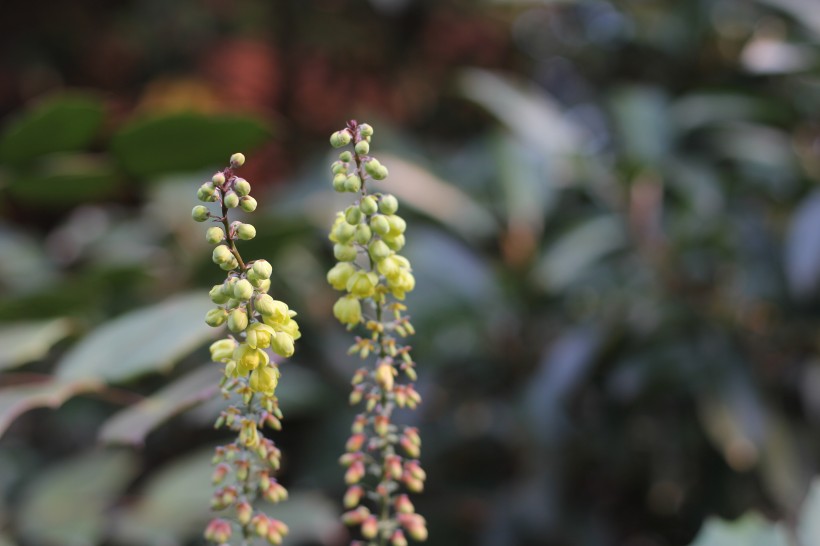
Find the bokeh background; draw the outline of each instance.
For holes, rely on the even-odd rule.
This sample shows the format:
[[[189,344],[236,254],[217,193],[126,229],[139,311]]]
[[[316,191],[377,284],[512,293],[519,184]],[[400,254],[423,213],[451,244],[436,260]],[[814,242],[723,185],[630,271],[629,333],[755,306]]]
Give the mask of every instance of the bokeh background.
[[[334,263],[326,232],[345,200],[330,190],[328,135],[353,117],[376,127],[372,151],[391,171],[384,188],[398,195],[409,226],[407,251],[418,282],[408,301],[417,331],[413,342],[425,404],[401,417],[420,426],[429,480],[416,506],[429,519],[431,545],[664,546],[798,545],[820,544],[820,494],[804,502],[820,463],[820,41],[820,11],[814,0],[435,1],[403,0],[3,1],[0,31],[0,545],[199,545],[208,507],[211,447],[225,438],[210,427],[221,403],[212,399],[218,371],[205,350],[214,333],[202,323],[207,288],[219,280],[200,226],[189,219],[196,188],[236,150],[249,156],[243,172],[261,205],[252,218],[259,234],[242,252],[274,263],[274,292],[300,312],[304,336],[280,383],[286,428],[274,437],[286,455],[281,479],[293,498],[273,510],[294,529],[288,545],[346,545],[346,530],[336,522],[344,487],[338,462],[352,414],[346,403],[349,378],[358,363],[344,353],[350,339],[329,313],[335,297],[323,274]]]

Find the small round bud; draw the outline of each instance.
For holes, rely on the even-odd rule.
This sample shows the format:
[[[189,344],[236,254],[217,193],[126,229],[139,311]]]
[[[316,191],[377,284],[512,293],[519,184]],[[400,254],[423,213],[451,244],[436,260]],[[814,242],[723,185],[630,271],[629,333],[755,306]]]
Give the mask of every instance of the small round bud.
[[[223,202],[226,207],[231,208],[236,208],[239,204],[239,197],[236,193],[232,191],[228,191],[223,198]]]
[[[213,184],[210,182],[206,182],[200,186],[197,192],[197,198],[202,201],[208,202],[213,200],[216,191]]]
[[[243,166],[245,162],[245,158],[244,154],[240,153],[234,153],[230,158],[230,162],[231,166],[235,168]]]
[[[396,235],[404,233],[406,229],[406,223],[404,219],[399,216],[395,215],[388,215],[386,217],[390,226],[391,233],[395,233]]]
[[[362,213],[369,216],[374,214],[378,211],[378,206],[376,200],[371,196],[365,196],[361,201],[359,207]]]
[[[379,204],[379,211],[386,215],[391,215],[395,213],[398,209],[399,204],[395,196],[388,194],[386,194],[381,197]]]
[[[341,152],[339,156],[340,161],[344,162],[346,163],[351,161],[352,159],[352,155],[350,151],[346,150],[342,152]]]
[[[218,327],[225,323],[228,317],[228,314],[226,310],[221,308],[213,309],[209,310],[206,315],[205,322],[210,326],[214,327]]]
[[[251,185],[246,179],[242,178],[237,178],[234,184],[234,190],[240,197],[245,196],[249,194],[251,190]]]
[[[405,243],[405,239],[404,235],[397,235],[397,236],[383,239],[389,248],[395,251],[399,251],[404,247]]]
[[[257,201],[253,197],[245,195],[241,198],[239,202],[240,207],[247,212],[252,212],[256,210],[257,206]]]
[[[233,294],[234,298],[242,301],[246,301],[250,299],[253,295],[254,289],[250,282],[246,279],[242,279],[235,283],[233,290]]]
[[[347,130],[341,130],[333,133],[330,138],[330,143],[333,147],[338,148],[346,145],[350,143],[352,138],[350,134]]]
[[[370,228],[367,224],[361,223],[356,228],[356,232],[354,236],[354,242],[364,245],[370,241],[372,237],[372,232]]]
[[[217,186],[220,186],[224,184],[226,180],[225,175],[221,172],[217,172],[219,173],[214,174],[212,178],[212,183]]]
[[[359,134],[364,138],[372,136],[374,132],[372,127],[368,124],[364,123],[359,125]]]
[[[212,253],[212,258],[215,264],[221,264],[226,263],[235,258],[232,253],[228,247],[224,245],[219,246],[215,247]]]
[[[347,179],[347,175],[343,173],[335,175],[332,182],[334,190],[341,193],[346,191],[345,188],[345,183]]]
[[[382,167],[381,163],[376,158],[372,158],[365,162],[364,166],[366,172],[372,176]]]
[[[264,260],[256,260],[253,265],[252,269],[253,273],[261,279],[267,279],[271,277],[272,271],[272,266],[268,261]]]
[[[372,230],[376,233],[380,235],[385,235],[390,232],[390,225],[387,219],[384,215],[376,215],[371,218],[370,222],[370,226]]]
[[[244,240],[249,240],[253,239],[256,235],[256,230],[254,226],[246,223],[241,223],[237,228],[236,232],[239,239]]]
[[[224,270],[227,271],[233,270],[239,267],[238,261],[232,255],[229,261],[219,264],[219,267]]]
[[[334,247],[334,255],[337,260],[343,262],[349,262],[355,260],[357,255],[357,250],[353,245],[335,244]]]
[[[289,357],[293,355],[295,350],[293,337],[284,332],[279,332],[271,338],[271,349],[277,354],[284,357]]]
[[[369,246],[369,252],[374,261],[378,262],[390,256],[392,252],[386,243],[382,240],[374,240]]]
[[[243,309],[237,308],[230,312],[227,322],[230,330],[235,333],[238,333],[245,330],[248,325],[248,317],[246,311]]]
[[[383,180],[387,178],[389,174],[388,170],[385,166],[380,166],[371,176],[376,180]]]
[[[370,149],[369,144],[366,140],[362,140],[355,144],[355,149],[356,153],[360,155],[364,155],[368,154]]]
[[[214,226],[207,229],[205,235],[206,241],[210,244],[217,244],[224,240],[224,234],[223,229],[217,226]]]
[[[331,166],[331,172],[335,175],[342,174],[346,175],[348,168],[346,164],[340,161],[335,161]]]
[[[361,179],[356,175],[348,175],[345,180],[344,187],[345,191],[353,193],[357,192],[361,190]]]
[[[349,206],[345,211],[345,219],[347,223],[354,226],[360,223],[362,218],[362,214],[361,210],[357,207],[353,206]]]
[[[340,243],[345,244],[349,242],[353,237],[355,233],[355,227],[345,222],[340,222],[335,228],[333,233],[336,239]]]
[[[226,303],[230,299],[229,295],[224,293],[223,289],[223,285],[215,285],[209,292],[210,299],[216,304],[220,305]]]
[[[209,212],[208,208],[202,205],[198,205],[192,208],[192,217],[195,221],[199,222],[203,222],[207,220],[210,216],[210,212]]]

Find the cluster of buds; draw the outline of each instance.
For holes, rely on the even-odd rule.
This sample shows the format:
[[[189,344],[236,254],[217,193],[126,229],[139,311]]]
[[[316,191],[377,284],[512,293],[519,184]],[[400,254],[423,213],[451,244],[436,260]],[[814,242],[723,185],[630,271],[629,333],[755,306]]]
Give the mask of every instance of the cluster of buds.
[[[356,416],[341,464],[346,467],[345,478],[348,488],[344,498],[345,513],[341,519],[346,525],[357,527],[363,541],[354,541],[352,545],[407,545],[407,537],[421,542],[427,538],[426,521],[415,510],[408,496],[401,491],[422,492],[426,475],[418,462],[421,442],[417,429],[392,422],[394,408],[415,408],[422,400],[411,382],[416,380],[415,364],[403,339],[415,333],[402,301],[415,284],[409,261],[398,253],[405,245],[405,221],[396,214],[399,206],[396,196],[371,190],[370,183],[386,179],[389,171],[369,153],[373,127],[351,120],[345,129],[335,132],[329,140],[336,149],[352,145],[353,150],[343,150],[332,166],[334,190],[356,194],[355,202],[338,214],[329,236],[334,245],[334,255],[338,262],[327,274],[327,281],[337,290],[345,292],[332,307],[335,317],[350,330],[360,326],[368,335],[356,338],[348,353],[358,355],[364,360],[373,355],[374,365],[361,368],[354,374],[350,399],[352,405],[364,404],[363,411]]]
[[[294,351],[294,343],[300,336],[298,324],[293,318],[296,314],[284,302],[273,299],[268,293],[271,285],[272,265],[265,260],[243,261],[235,242],[255,238],[256,231],[253,225],[227,219],[230,209],[239,208],[247,212],[255,211],[258,202],[250,196],[251,184],[233,172],[245,163],[244,155],[237,153],[230,157],[230,166],[215,174],[198,189],[197,196],[201,202],[217,204],[215,212],[207,205],[196,205],[192,211],[192,218],[199,222],[211,221],[218,224],[207,229],[206,240],[215,246],[212,256],[214,263],[227,272],[225,280],[211,289],[209,295],[216,307],[206,314],[205,322],[214,328],[227,325],[230,335],[210,345],[212,361],[224,364],[223,394],[227,400],[235,395],[239,401],[222,412],[216,423],[217,428],[227,427],[237,435],[232,443],[217,447],[213,461],[215,468],[212,480],[217,488],[212,498],[211,509],[227,512],[230,518],[212,520],[205,531],[206,540],[228,545],[235,527],[239,528],[244,545],[254,537],[264,538],[271,544],[280,544],[288,529],[285,524],[253,509],[253,504],[260,497],[274,504],[287,498],[287,490],[270,475],[280,467],[281,453],[274,443],[260,432],[265,426],[280,430],[282,416],[275,393],[280,371],[268,353],[268,349],[282,357],[290,357]]]

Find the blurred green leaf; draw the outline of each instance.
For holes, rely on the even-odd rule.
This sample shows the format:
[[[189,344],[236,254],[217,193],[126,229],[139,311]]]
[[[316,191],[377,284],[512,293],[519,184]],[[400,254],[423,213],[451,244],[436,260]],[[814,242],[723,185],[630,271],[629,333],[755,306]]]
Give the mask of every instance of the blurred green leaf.
[[[809,545],[820,544],[820,478],[815,478],[812,482],[808,495],[804,501],[800,513],[797,526],[797,536],[801,545]]]
[[[232,153],[240,150],[247,152],[271,137],[271,130],[261,122],[247,117],[231,115],[211,116],[193,113],[179,113],[145,120],[141,119],[134,120],[112,138],[111,149],[127,171],[136,176],[148,177],[168,173],[198,170],[226,162]]]
[[[8,324],[0,324],[0,369],[9,369],[33,361],[38,360],[45,356],[53,345],[68,335],[72,330],[71,320],[64,318],[35,322],[20,322]]]
[[[58,408],[68,399],[78,394],[88,392],[100,390],[102,386],[95,378],[86,380],[50,380],[42,382],[17,385],[0,389],[0,436],[4,433],[11,423],[20,415],[32,409],[43,407]]]
[[[0,534],[0,546],[16,546],[16,543],[14,542],[8,537],[4,534]]]
[[[0,138],[0,162],[18,165],[24,164],[39,156],[53,152],[72,151],[79,150],[88,145],[97,132],[103,120],[103,108],[101,102],[95,97],[78,94],[65,94],[45,99],[6,128]]]
[[[707,520],[695,540],[690,546],[790,546],[786,530],[779,524],[772,524],[757,513],[749,513],[733,522],[729,522],[714,518]]]
[[[133,455],[124,451],[99,451],[83,454],[73,459],[42,471],[32,483],[25,489],[19,510],[20,533],[34,544],[61,546],[87,546],[100,543],[103,537],[109,520],[106,511],[134,476],[137,469]]]
[[[21,202],[35,205],[40,208],[81,204],[92,200],[114,195],[118,189],[118,179],[111,165],[104,158],[97,156],[74,154],[60,154],[46,157],[36,167],[14,177],[8,185],[8,192]]]
[[[57,366],[54,374],[61,379],[95,378],[114,383],[126,381],[149,372],[168,371],[176,361],[213,336],[215,331],[204,323],[203,316],[213,305],[206,296],[198,293],[192,293],[175,297],[154,306],[137,310],[122,316],[114,318],[91,333],[71,349]]]
[[[145,399],[115,414],[104,423],[99,435],[100,441],[111,444],[124,444],[137,446],[143,444],[147,435],[154,429],[165,421],[189,408],[213,397],[219,391],[219,381],[223,374],[221,365],[209,363],[169,384]]]
[[[797,298],[808,298],[815,295],[820,287],[820,240],[816,237],[820,230],[820,191],[815,191],[804,198],[793,214],[788,229],[785,240],[784,268],[790,291]]]
[[[671,147],[672,133],[669,121],[667,98],[660,89],[645,87],[628,87],[617,90],[612,96],[612,108],[621,138],[618,142],[628,157],[643,164],[656,165],[661,162]]]

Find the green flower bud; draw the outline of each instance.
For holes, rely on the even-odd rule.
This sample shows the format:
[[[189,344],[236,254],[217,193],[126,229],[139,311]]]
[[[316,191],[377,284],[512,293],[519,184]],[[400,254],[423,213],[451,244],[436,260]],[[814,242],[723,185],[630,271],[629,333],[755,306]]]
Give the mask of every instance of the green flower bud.
[[[372,137],[373,133],[374,132],[372,127],[368,124],[364,123],[364,124],[359,125],[359,134],[363,137]]]
[[[362,213],[369,216],[374,214],[377,212],[378,206],[376,201],[373,197],[368,195],[362,198],[359,207]]]
[[[228,318],[228,314],[226,310],[221,308],[212,309],[206,313],[205,321],[208,325],[214,327],[218,327],[224,324]]]
[[[231,208],[236,208],[239,204],[239,196],[233,191],[228,191],[223,198],[223,202],[226,207]]]
[[[384,240],[386,244],[391,250],[398,251],[402,249],[405,245],[405,239],[404,235],[396,235],[398,236],[385,237]]]
[[[232,256],[229,261],[219,264],[219,266],[222,270],[227,271],[233,270],[239,267],[238,261]]]
[[[214,285],[212,289],[209,292],[210,300],[219,305],[227,303],[229,299],[229,295],[225,294],[223,290],[223,285]]]
[[[269,294],[259,294],[254,300],[254,308],[258,311],[265,317],[269,317],[276,322],[281,322],[287,319],[289,311],[287,304],[278,300],[274,300]]]
[[[351,161],[352,159],[352,155],[350,151],[346,150],[342,152],[341,152],[339,156],[340,161],[347,163]]]
[[[346,191],[345,188],[345,184],[347,179],[347,175],[343,173],[335,175],[333,179],[333,186],[334,190],[341,193]]]
[[[362,155],[367,155],[370,149],[369,144],[366,140],[362,140],[357,142],[355,146],[355,150],[357,154]]]
[[[236,341],[230,338],[219,340],[211,344],[209,348],[212,360],[215,362],[225,362],[231,359],[237,346]]]
[[[217,226],[214,226],[207,229],[205,235],[206,241],[210,244],[218,244],[224,240],[224,234],[223,229]]]
[[[346,222],[341,222],[335,227],[334,231],[334,235],[336,239],[339,243],[345,244],[349,242],[353,237],[355,233],[355,227]]]
[[[213,185],[218,186],[220,186],[224,184],[226,180],[225,176],[222,172],[218,172],[213,175],[212,180]]]
[[[241,153],[234,153],[230,158],[230,163],[232,167],[237,168],[243,166],[246,160],[245,156]]]
[[[358,270],[351,262],[339,262],[327,272],[327,279],[328,283],[333,286],[334,289],[339,290],[344,290],[350,277]]]
[[[362,214],[361,210],[357,207],[353,206],[349,206],[345,211],[345,219],[347,223],[354,226],[360,223],[362,218]]]
[[[399,235],[403,233],[406,229],[406,223],[404,219],[399,216],[395,215],[386,216],[390,226],[390,230],[391,234]]]
[[[210,217],[210,213],[208,208],[202,205],[198,205],[192,208],[192,217],[195,221],[200,222],[204,222]]]
[[[234,190],[240,197],[245,196],[249,194],[251,190],[251,185],[246,179],[242,178],[237,178],[234,184]]]
[[[248,317],[246,311],[242,308],[238,308],[231,311],[228,317],[227,323],[230,330],[235,333],[238,333],[246,329],[248,325]]]
[[[359,192],[361,189],[361,179],[357,175],[353,174],[347,176],[345,181],[344,186],[345,191],[353,193]]]
[[[387,178],[389,174],[388,170],[385,166],[380,166],[372,175],[373,179],[378,180],[383,180]]]
[[[202,201],[208,202],[212,201],[215,195],[215,190],[214,185],[210,182],[206,182],[200,186],[197,192],[197,198]]]
[[[335,148],[339,148],[348,145],[351,141],[352,138],[350,134],[347,130],[341,130],[333,133],[330,138],[330,144]]]
[[[228,262],[234,257],[230,250],[226,245],[220,245],[215,247],[212,253],[212,258],[215,263],[220,265]]]
[[[271,338],[271,349],[276,353],[284,357],[291,357],[294,353],[294,339],[288,334],[284,332],[277,332],[276,335]]]
[[[249,281],[245,279],[241,279],[235,283],[233,290],[233,295],[236,299],[241,301],[245,301],[249,300],[252,296],[254,292],[254,288]]]
[[[338,243],[334,245],[334,255],[337,260],[343,262],[349,262],[355,260],[357,256],[357,249],[352,245],[348,245]]]
[[[361,310],[361,305],[359,301],[355,296],[349,295],[340,298],[333,306],[333,314],[342,324],[355,325],[361,322],[362,317]]]
[[[240,223],[236,230],[236,233],[239,239],[244,240],[249,240],[253,239],[256,235],[256,230],[254,226],[250,224],[244,223]]]
[[[390,215],[394,214],[397,210],[399,205],[398,201],[394,195],[386,194],[381,197],[379,204],[379,211],[386,215]]]
[[[364,224],[359,224],[356,228],[356,232],[354,236],[354,241],[359,244],[364,245],[368,243],[372,237],[372,232],[369,226],[363,223]]]
[[[382,167],[381,163],[375,158],[372,158],[365,162],[364,166],[367,173],[375,178],[375,176]]]
[[[378,284],[378,278],[374,273],[362,271],[360,270],[353,274],[347,281],[346,288],[352,295],[361,298],[366,298],[372,296],[375,292],[376,285]]]
[[[272,266],[268,261],[259,259],[255,261],[252,268],[253,273],[257,275],[261,279],[267,279],[271,277],[272,271]]]
[[[244,196],[240,198],[239,204],[242,209],[247,212],[252,212],[256,210],[257,206],[257,201],[253,197],[249,196]]]
[[[392,252],[388,245],[382,240],[374,240],[369,246],[369,253],[375,262],[378,262],[386,258],[392,254]]]
[[[346,176],[347,174],[348,166],[344,163],[340,161],[335,161],[331,166],[331,170],[334,175],[344,174]]]
[[[262,293],[266,293],[268,292],[270,288],[271,282],[269,279],[266,279],[259,282],[259,286],[257,286],[257,290]]]
[[[384,215],[374,215],[370,221],[370,226],[372,230],[376,233],[380,235],[386,235],[390,230],[390,225],[387,219]]]

